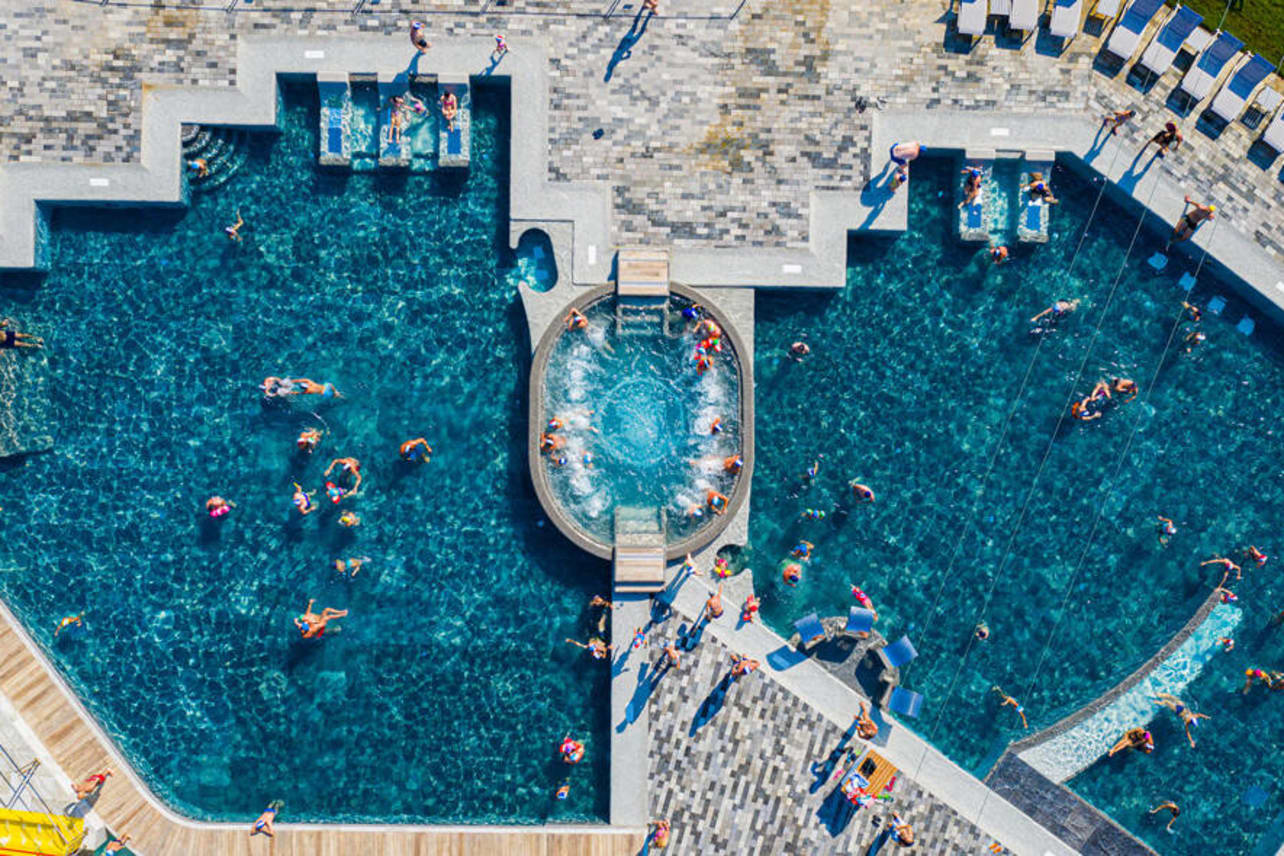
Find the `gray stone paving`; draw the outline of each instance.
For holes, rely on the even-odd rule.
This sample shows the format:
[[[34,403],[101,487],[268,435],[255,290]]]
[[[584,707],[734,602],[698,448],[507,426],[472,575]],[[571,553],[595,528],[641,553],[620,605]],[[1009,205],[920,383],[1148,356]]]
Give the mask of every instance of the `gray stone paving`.
[[[833,835],[819,813],[836,784],[828,772],[823,786],[813,792],[813,764],[823,764],[844,741],[844,733],[764,674],[752,674],[731,685],[720,708],[705,704],[730,668],[730,651],[705,634],[695,651],[683,655],[681,668],[662,675],[648,699],[651,730],[651,818],[668,818],[672,824],[672,850],[677,853],[778,854],[861,853],[878,838],[895,808],[914,827],[917,841],[914,852],[937,854],[988,854],[994,841],[957,813],[928,794],[903,773],[897,776],[892,800],[858,812]],[[678,634],[679,618],[671,617],[652,636],[651,659],[658,663],[661,648]],[[884,853],[898,849],[887,843]]]
[[[940,2],[834,3],[824,0],[748,1],[734,21],[671,18],[662,13],[688,10],[666,3],[621,60],[611,63],[634,21],[629,14],[587,15],[605,7],[573,0],[543,0],[510,5],[539,15],[474,16],[447,12],[474,8],[461,3],[434,3],[429,21],[432,40],[504,32],[516,52],[524,40],[539,39],[550,50],[549,176],[555,180],[598,179],[613,185],[613,243],[664,242],[689,246],[803,247],[807,239],[812,189],[850,188],[865,181],[869,115],[853,111],[855,96],[884,97],[889,108],[1101,112],[1110,107],[1135,106],[1140,115],[1124,132],[1137,146],[1168,118],[1177,119],[1189,142],[1161,168],[1222,206],[1226,222],[1275,252],[1284,252],[1284,184],[1277,180],[1278,161],[1266,172],[1243,157],[1255,134],[1236,122],[1214,141],[1195,129],[1196,113],[1181,120],[1163,106],[1180,73],[1173,69],[1146,96],[1092,67],[1102,39],[1082,34],[1058,57],[1042,32],[1022,45],[990,33],[966,50],[953,35]],[[0,104],[0,139],[7,159],[118,163],[137,160],[140,135],[139,104],[143,82],[227,87],[234,83],[236,39],[247,34],[316,35],[402,32],[410,15],[426,6],[393,0],[351,16],[349,2],[309,3],[334,14],[271,12],[269,0],[230,15],[207,8],[100,7],[85,3],[0,1],[0,74],[7,96]],[[697,3],[696,14],[727,13],[733,5]]]

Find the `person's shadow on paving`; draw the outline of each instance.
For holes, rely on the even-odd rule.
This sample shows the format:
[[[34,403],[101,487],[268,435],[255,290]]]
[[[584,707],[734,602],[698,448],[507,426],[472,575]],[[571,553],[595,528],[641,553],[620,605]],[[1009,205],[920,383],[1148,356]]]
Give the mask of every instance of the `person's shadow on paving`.
[[[631,27],[617,46],[608,64],[603,81],[609,83],[619,63],[630,58],[632,49],[641,39],[645,32],[652,15],[643,4],[639,9],[633,20]]]
[[[830,835],[835,838],[842,834],[856,813],[856,809],[839,787],[835,787],[816,811],[817,817]]]
[[[1158,157],[1158,153],[1153,154],[1138,171],[1138,164],[1141,160],[1144,153],[1144,149],[1136,154],[1127,171],[1118,179],[1117,186],[1131,195],[1137,184],[1150,168]]]
[[[855,733],[857,720],[853,719],[852,723],[842,734],[838,743],[824,761],[814,762],[809,766],[815,779],[809,789],[809,793],[816,793],[826,784],[840,761],[846,753],[850,742]]]
[[[721,710],[725,702],[727,693],[734,679],[729,671],[714,688],[702,703],[693,719],[689,732],[689,736],[693,736]]]

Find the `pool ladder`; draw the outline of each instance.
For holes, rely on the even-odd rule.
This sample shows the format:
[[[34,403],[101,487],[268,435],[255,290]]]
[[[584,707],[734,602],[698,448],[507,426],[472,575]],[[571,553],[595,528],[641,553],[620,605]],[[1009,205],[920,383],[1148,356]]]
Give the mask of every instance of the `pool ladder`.
[[[653,335],[658,331],[665,336],[669,336],[668,323],[669,315],[667,297],[653,297],[649,298],[639,297],[628,298],[618,297],[616,305],[616,330],[618,335]]]

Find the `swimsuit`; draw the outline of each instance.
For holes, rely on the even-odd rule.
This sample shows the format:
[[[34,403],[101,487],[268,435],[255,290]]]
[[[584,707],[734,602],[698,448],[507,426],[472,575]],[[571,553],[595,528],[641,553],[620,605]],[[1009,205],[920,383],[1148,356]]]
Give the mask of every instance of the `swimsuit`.
[[[3,340],[0,340],[0,348],[16,348],[17,335],[15,331],[10,329],[5,329]]]
[[[1194,215],[1193,213],[1191,214],[1186,214],[1183,218],[1188,228],[1193,231],[1193,230],[1197,229],[1201,221],[1193,219]]]

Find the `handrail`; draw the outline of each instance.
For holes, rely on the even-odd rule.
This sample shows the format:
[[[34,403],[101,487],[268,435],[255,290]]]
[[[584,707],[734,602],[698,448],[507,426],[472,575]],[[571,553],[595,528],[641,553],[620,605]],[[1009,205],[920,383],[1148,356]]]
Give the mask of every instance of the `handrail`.
[[[22,778],[17,788],[10,784],[9,779],[0,772],[0,778],[11,788],[12,796],[7,808],[12,808],[22,794],[24,790],[28,790],[36,799],[51,822],[52,826],[64,844],[70,844],[62,830],[62,826],[55,819],[56,815],[50,808],[34,784],[30,779],[39,763],[39,759],[33,759],[30,770],[26,771],[15,761],[3,744],[0,744],[0,752],[13,768],[13,771],[22,774]]]

